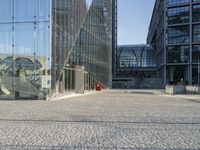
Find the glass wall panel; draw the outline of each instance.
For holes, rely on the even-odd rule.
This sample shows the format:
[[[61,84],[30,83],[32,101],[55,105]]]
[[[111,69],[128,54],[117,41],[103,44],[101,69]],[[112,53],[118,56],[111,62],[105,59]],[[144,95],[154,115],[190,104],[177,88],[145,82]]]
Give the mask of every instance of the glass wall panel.
[[[192,65],[192,84],[196,84],[195,85],[199,84],[200,85],[200,65],[196,64],[197,65]],[[199,80],[199,83],[198,82]]]
[[[36,9],[37,13],[36,12],[37,17],[37,21],[45,21],[50,20],[50,1],[52,0],[37,0],[36,3],[36,7],[37,5]]]
[[[36,79],[37,84],[37,88],[47,93],[51,87],[51,59],[50,42],[50,27],[49,22],[45,23],[40,22],[40,23],[37,24],[36,33],[37,31],[37,44],[35,54],[35,60],[36,70],[35,70],[37,74],[36,75],[37,81]]]
[[[10,93],[14,99],[33,98],[42,98],[46,95],[49,90],[51,86],[51,63],[50,30],[50,4],[51,0],[1,0],[0,11],[0,78],[1,86],[2,88],[0,94],[1,96]]]
[[[36,40],[36,36],[35,27],[33,23],[17,23],[19,24],[15,24],[15,29],[14,33],[15,41],[14,45],[15,45],[14,55],[14,59],[15,79],[15,91],[20,93],[16,93],[16,97],[18,98],[25,97],[30,97],[33,95],[38,95],[34,92],[36,92],[37,83],[35,82],[36,80],[36,74],[35,69],[36,71],[35,60],[35,56],[36,58],[35,51],[36,47],[35,46]]]
[[[19,24],[15,24],[15,55],[18,56],[16,55],[23,56],[34,56],[35,50],[35,39],[34,37],[36,36],[35,29],[35,25],[32,23],[17,23]]]
[[[176,45],[178,46],[171,46],[167,47],[167,62],[170,63],[188,63],[189,61],[190,56],[189,51],[189,46],[180,46]]]
[[[188,23],[189,21],[189,15],[190,11],[189,10],[189,6],[185,6],[181,7],[178,7],[168,8],[167,15],[168,13],[168,24],[175,24],[184,23]]]
[[[200,24],[196,25],[193,25],[193,42],[200,42]]]
[[[89,87],[93,87],[92,84],[95,85],[95,83],[99,82],[104,85],[109,86],[111,85],[111,74],[112,48],[112,0],[94,0],[90,7],[90,9],[81,27],[80,33],[73,48],[73,53],[71,53],[70,61],[72,61],[72,64],[76,64],[82,66],[84,66],[89,75],[92,82],[90,82],[91,86]]]
[[[1,0],[0,7],[0,23],[2,22],[6,23],[4,22],[12,22],[13,14],[13,0]]]
[[[193,13],[192,11],[193,18],[192,16],[193,22],[200,22],[200,4],[196,5],[193,5]]]
[[[156,67],[156,52],[153,48],[153,47],[146,45],[138,45],[134,46],[119,46],[118,49],[118,67],[123,67],[127,68],[132,67]]]
[[[10,24],[0,24],[0,79],[1,91],[0,98],[4,98],[9,97],[13,95],[14,95],[12,91],[13,91],[13,56],[12,58],[13,50],[12,43],[13,39],[12,34],[12,25]]]
[[[35,0],[15,0],[14,3],[14,11],[15,9],[14,14],[15,22],[21,22],[30,21],[34,21],[36,17],[36,15]]]
[[[189,0],[167,0],[168,5],[172,5],[181,4],[189,3],[191,1]]]
[[[198,59],[200,62],[200,45],[193,45],[192,54],[192,62],[194,63],[198,63]]]
[[[52,86],[52,90],[59,89],[59,92],[63,93],[63,90],[68,91],[74,90],[74,77],[75,71],[70,69],[66,69],[64,72],[63,69],[66,64],[66,60],[68,60],[67,64],[69,68],[74,68],[77,63],[72,63],[73,60],[79,58],[74,56],[75,55],[77,51],[73,51],[73,46],[75,50],[77,48],[75,44],[78,35],[82,24],[86,14],[87,13],[86,4],[84,0],[80,0],[76,1],[72,0],[52,0],[52,13],[53,17],[52,28],[53,31],[52,36]]]
[[[167,83],[172,84],[184,83],[187,84],[189,80],[188,76],[189,74],[188,66],[186,65],[180,65],[178,66],[174,65],[170,65],[172,66],[167,66],[166,73],[167,71],[166,76],[167,76],[166,80],[167,78]]]
[[[171,27],[168,27],[168,35],[167,33],[168,44],[174,44],[181,43],[185,43],[189,42],[189,26],[175,26]]]

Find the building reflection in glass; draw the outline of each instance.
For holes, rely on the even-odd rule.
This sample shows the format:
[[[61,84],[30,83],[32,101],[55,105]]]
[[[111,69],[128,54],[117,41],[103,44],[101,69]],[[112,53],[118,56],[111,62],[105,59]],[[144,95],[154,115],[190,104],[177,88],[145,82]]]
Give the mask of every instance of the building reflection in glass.
[[[1,0],[0,11],[0,90],[0,99],[42,99],[58,93],[63,93],[74,90],[74,76],[75,72],[73,68],[78,65],[81,66],[85,66],[85,69],[88,73],[85,80],[85,84],[89,85],[89,90],[97,82],[99,82],[106,86],[109,86],[111,78],[111,59],[112,23],[112,0],[94,0],[88,11],[85,0],[77,0],[79,1],[70,0]],[[72,69],[66,69],[67,66]]]

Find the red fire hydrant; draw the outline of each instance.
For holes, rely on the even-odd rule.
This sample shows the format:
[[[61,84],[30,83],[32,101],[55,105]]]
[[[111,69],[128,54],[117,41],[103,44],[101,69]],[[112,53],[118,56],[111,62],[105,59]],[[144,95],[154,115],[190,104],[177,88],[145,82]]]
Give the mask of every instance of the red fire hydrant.
[[[97,83],[96,86],[96,91],[101,91],[101,87],[100,84]]]

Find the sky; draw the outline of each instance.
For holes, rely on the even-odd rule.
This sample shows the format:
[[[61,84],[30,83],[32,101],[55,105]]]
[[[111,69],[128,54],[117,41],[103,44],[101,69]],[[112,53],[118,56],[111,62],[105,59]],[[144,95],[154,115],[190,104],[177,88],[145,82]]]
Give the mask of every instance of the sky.
[[[148,32],[148,30],[151,18],[155,0],[118,0],[118,43],[119,45],[128,44],[145,44]],[[92,0],[85,0],[90,4]]]

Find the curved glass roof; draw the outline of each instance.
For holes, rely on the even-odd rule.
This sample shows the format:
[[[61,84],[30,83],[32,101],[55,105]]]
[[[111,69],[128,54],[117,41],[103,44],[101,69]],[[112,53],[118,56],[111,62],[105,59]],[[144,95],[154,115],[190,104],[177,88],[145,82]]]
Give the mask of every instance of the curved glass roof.
[[[147,44],[141,44],[139,45],[122,45],[118,46],[117,55],[117,66],[121,68],[131,68],[148,67],[156,67],[156,52],[154,48],[151,45]]]

